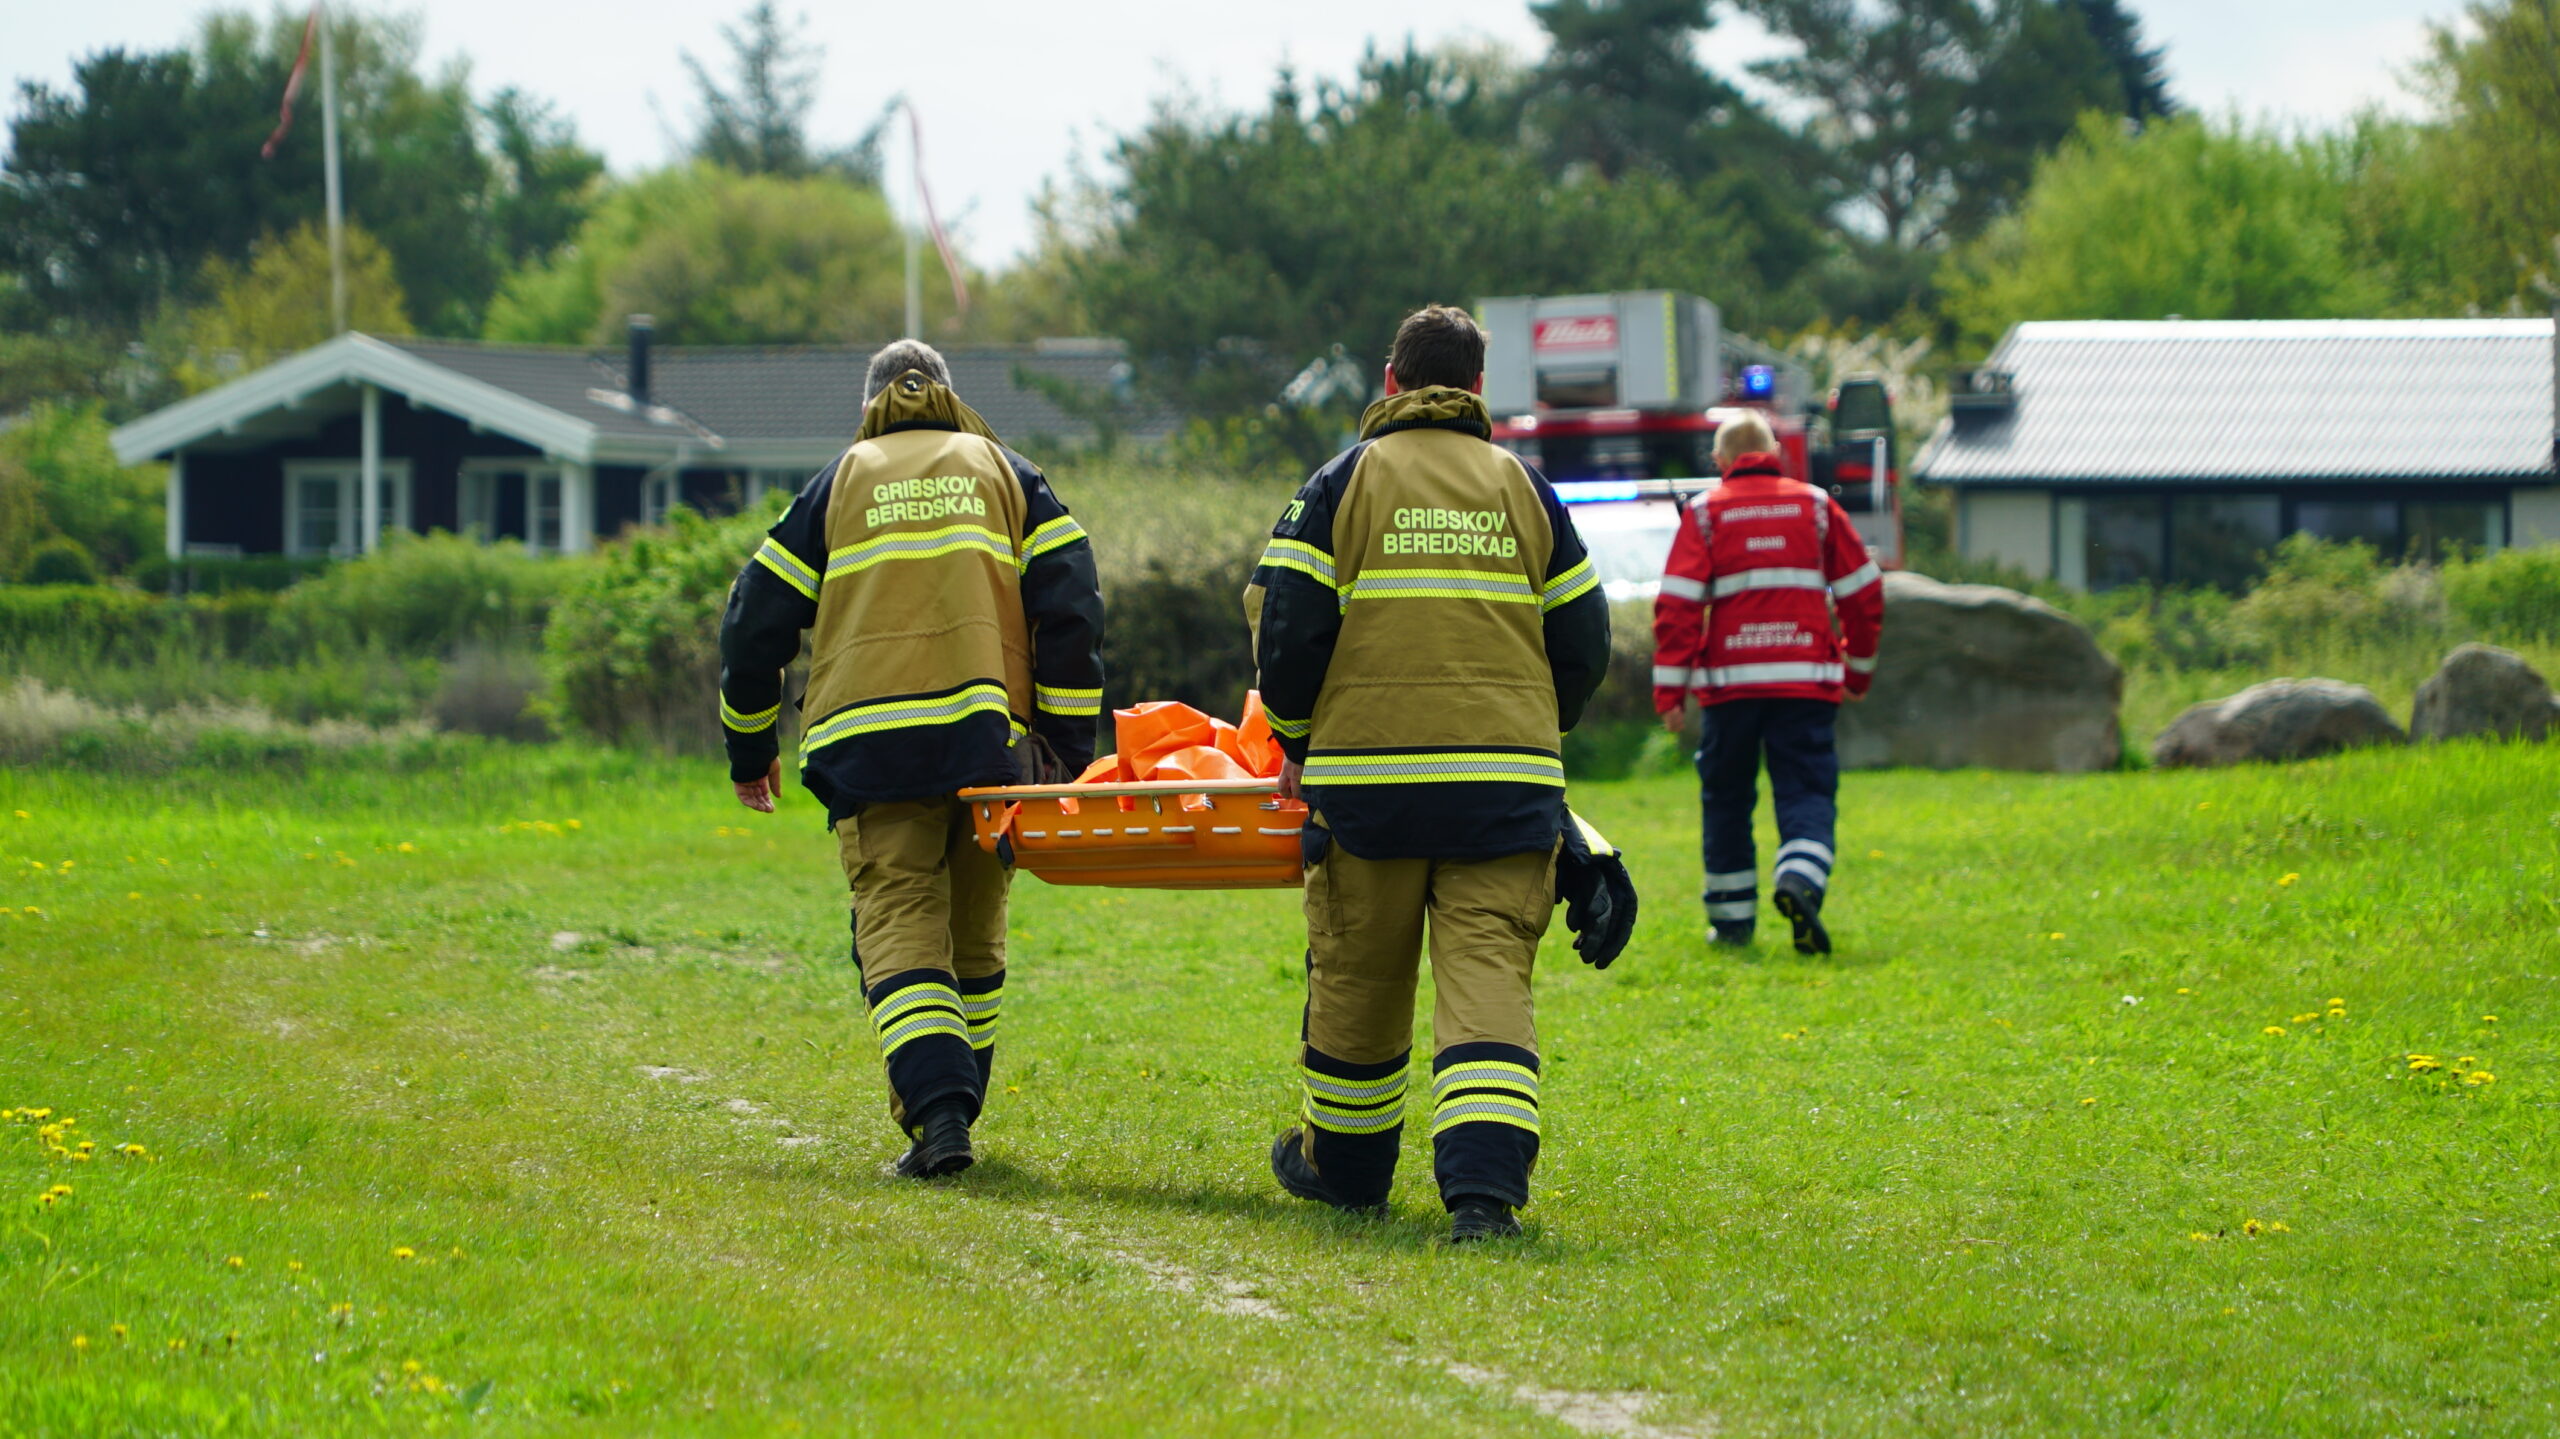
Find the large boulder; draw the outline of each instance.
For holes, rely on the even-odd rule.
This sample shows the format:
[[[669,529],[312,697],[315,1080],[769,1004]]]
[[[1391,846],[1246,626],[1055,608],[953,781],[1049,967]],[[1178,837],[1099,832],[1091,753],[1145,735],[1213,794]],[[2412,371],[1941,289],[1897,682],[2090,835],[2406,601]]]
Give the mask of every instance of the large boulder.
[[[2485,644],[2467,643],[2452,651],[2436,674],[2419,686],[2413,706],[2410,735],[2415,740],[2443,740],[2480,735],[2541,740],[2560,719],[2560,702],[2543,676],[2515,652]]]
[[[2285,761],[2311,758],[2359,746],[2405,743],[2408,738],[2367,688],[2329,679],[2280,678],[2262,683],[2229,697],[2192,706],[2162,731],[2153,742],[2153,762],[2160,767],[2214,767],[2250,761]]]
[[[1949,585],[1915,574],[1896,572],[1884,577],[1885,615],[1878,670],[1868,699],[1843,706],[1837,731],[1839,757],[1846,767],[1990,768],[2058,772],[2113,770],[2123,758],[2118,716],[2123,674],[2078,622],[2040,601],[2014,591],[1985,585]]]

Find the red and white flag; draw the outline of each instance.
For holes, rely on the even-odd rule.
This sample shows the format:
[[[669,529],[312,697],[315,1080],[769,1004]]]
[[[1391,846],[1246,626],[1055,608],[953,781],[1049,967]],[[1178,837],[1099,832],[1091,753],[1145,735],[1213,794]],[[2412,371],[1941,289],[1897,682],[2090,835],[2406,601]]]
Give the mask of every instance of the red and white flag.
[[[937,216],[924,176],[919,116],[911,102],[906,102],[906,109],[910,122],[910,133],[917,191],[922,201],[930,234],[944,264],[952,286],[957,311],[965,317],[969,306],[968,295],[960,266]]]
[[[271,159],[292,125],[295,103],[307,72],[314,45],[320,18],[319,4],[315,3],[307,20],[301,45],[288,79],[280,108],[279,124],[261,147],[261,159]]]

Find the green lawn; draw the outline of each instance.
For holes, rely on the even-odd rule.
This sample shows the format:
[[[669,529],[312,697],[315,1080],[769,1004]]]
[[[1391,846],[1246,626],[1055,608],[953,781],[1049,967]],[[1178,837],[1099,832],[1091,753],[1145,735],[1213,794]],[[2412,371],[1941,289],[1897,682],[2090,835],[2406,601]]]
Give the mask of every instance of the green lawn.
[[[2235,773],[1851,776],[1831,961],[1702,951],[1692,790],[1676,779],[1586,787],[1579,803],[1629,850],[1651,909],[1634,949],[1602,975],[1553,942],[1542,984],[1548,1143],[1523,1244],[1450,1251],[1415,1132],[1392,1221],[1348,1222],[1279,1196],[1263,1154],[1292,1109],[1300,943],[1294,896],[1017,889],[1014,980],[979,1168],[932,1187],[883,1177],[896,1147],[845,947],[833,849],[807,802],[765,819],[731,805],[718,768],[498,751],[458,775],[0,775],[0,1106],[51,1110],[0,1128],[0,1433],[406,1432],[1571,1435],[2548,1435],[2560,1430],[2560,905],[2560,749],[2459,746]]]

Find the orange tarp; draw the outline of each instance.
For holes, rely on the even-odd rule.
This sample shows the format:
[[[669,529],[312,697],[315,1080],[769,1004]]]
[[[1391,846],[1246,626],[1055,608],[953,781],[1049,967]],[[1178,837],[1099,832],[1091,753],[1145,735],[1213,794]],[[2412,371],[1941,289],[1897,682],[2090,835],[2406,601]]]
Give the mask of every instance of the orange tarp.
[[[1082,785],[1185,779],[1214,780],[1276,778],[1284,758],[1270,731],[1258,692],[1247,693],[1242,724],[1232,724],[1177,702],[1151,702],[1114,712],[1117,752],[1098,757],[1076,781]]]

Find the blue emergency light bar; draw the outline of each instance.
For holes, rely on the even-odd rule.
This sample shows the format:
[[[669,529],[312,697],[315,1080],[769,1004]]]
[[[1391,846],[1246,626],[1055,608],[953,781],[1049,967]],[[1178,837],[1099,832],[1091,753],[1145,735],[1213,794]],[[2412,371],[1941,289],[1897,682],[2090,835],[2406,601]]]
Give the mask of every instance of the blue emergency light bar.
[[[1741,374],[1741,393],[1744,398],[1763,400],[1771,399],[1776,395],[1778,378],[1776,368],[1766,364],[1754,364],[1743,367]]]
[[[1604,481],[1575,481],[1555,482],[1552,487],[1559,501],[1567,505],[1626,502],[1648,499],[1685,499],[1715,485],[1718,481],[1708,478],[1679,478],[1675,479]]]

